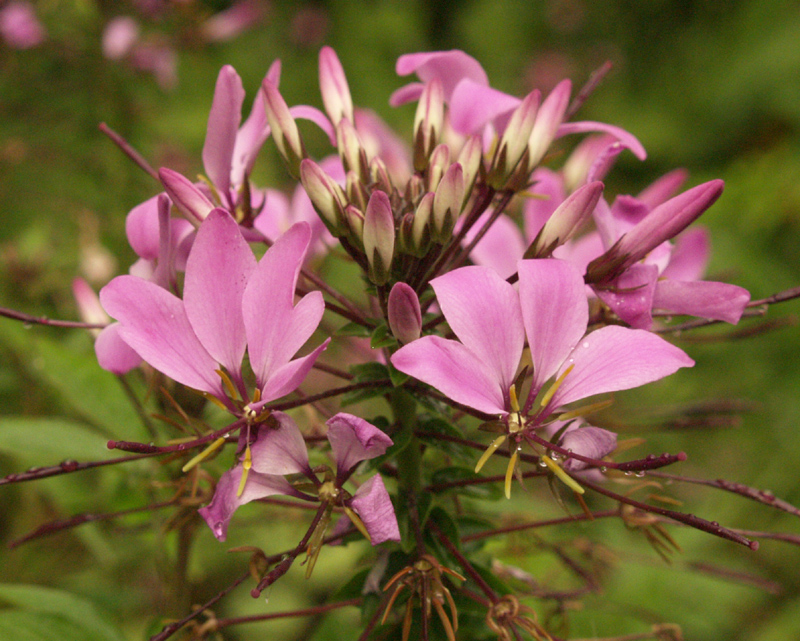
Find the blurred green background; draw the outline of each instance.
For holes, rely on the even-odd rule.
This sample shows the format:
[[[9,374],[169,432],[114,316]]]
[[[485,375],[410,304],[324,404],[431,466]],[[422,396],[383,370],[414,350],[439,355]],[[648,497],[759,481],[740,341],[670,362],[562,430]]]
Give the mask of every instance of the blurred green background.
[[[650,154],[643,164],[624,153],[607,180],[607,193],[636,193],[654,178],[677,166],[689,169],[691,185],[717,177],[727,181],[724,195],[702,219],[713,233],[712,274],[748,288],[757,299],[800,283],[800,9],[795,1],[469,0],[462,2],[378,1],[256,2],[256,22],[229,41],[216,39],[206,21],[232,5],[224,1],[43,0],[32,3],[48,35],[40,45],[22,51],[0,42],[0,304],[34,314],[77,318],[69,283],[79,274],[98,287],[134,262],[124,236],[125,213],[158,190],[96,127],[106,121],[157,167],[166,165],[191,177],[202,170],[200,155],[217,71],[229,63],[241,74],[250,102],[271,61],[282,59],[281,91],[289,104],[320,104],[316,58],[323,43],[333,46],[343,63],[356,104],[372,108],[408,137],[414,107],[388,108],[388,96],[405,81],[393,73],[397,56],[412,51],[460,48],[479,59],[495,87],[521,96],[535,86],[547,91],[565,75],[578,87],[607,59],[615,67],[577,116],[616,124],[636,134]],[[267,525],[256,510],[224,547],[202,532],[189,558],[190,591],[171,586],[161,570],[177,560],[175,536],[158,534],[169,514],[131,516],[116,525],[90,524],[9,550],[4,545],[49,519],[139,506],[162,495],[147,483],[155,462],[0,488],[0,602],[21,606],[0,611],[2,638],[145,639],[160,628],[160,616],[175,616],[214,594],[242,571],[244,558],[222,550],[256,541],[271,553],[293,544],[292,518],[278,512]],[[765,540],[757,553],[677,527],[670,530],[685,550],[668,566],[615,520],[572,531],[603,542],[619,558],[601,595],[587,597],[584,610],[571,613],[573,638],[641,632],[655,621],[677,622],[692,641],[765,640],[800,639],[800,553],[785,543]],[[634,395],[619,395],[633,422],[647,409],[711,399],[749,402],[737,427],[631,433],[648,438],[647,451],[686,451],[690,460],[671,471],[689,476],[736,479],[799,505],[800,327],[792,325],[732,341],[703,340],[731,332],[728,328],[703,329],[679,342],[698,362],[694,369]],[[107,437],[147,440],[115,379],[96,368],[89,338],[80,332],[32,328],[2,319],[0,331],[0,475],[64,460],[102,458]],[[687,486],[669,491],[687,502],[684,509],[733,527],[800,533],[798,518],[710,489]],[[310,586],[294,571],[273,588],[268,606],[275,611],[326,602],[365,550],[325,550]],[[318,628],[308,620],[254,624],[224,630],[225,639],[356,639],[357,613],[349,608]],[[101,53],[102,30],[119,15],[136,16],[143,44],[174,56],[174,73],[142,71],[142,58],[107,59]],[[266,144],[253,179],[262,186],[287,186],[287,177],[270,142]],[[525,534],[492,546],[506,560],[537,574],[540,555],[525,552]],[[700,561],[769,580],[769,590],[687,570]],[[499,506],[520,518],[547,518],[561,514],[553,501],[536,499]],[[227,616],[265,611],[244,589],[217,609]],[[767,318],[792,320],[797,302],[771,309]],[[184,604],[169,600],[177,592],[188,595]],[[553,541],[570,533],[541,532]],[[36,584],[27,592],[8,584]]]

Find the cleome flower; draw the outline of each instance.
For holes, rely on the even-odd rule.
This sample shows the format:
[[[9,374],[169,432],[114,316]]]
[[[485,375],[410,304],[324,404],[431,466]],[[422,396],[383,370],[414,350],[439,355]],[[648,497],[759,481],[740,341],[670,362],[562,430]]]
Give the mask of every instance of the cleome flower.
[[[695,363],[681,350],[652,333],[611,325],[587,334],[588,304],[582,277],[573,266],[556,258],[519,261],[519,291],[487,267],[473,266],[458,269],[430,281],[443,314],[459,341],[427,335],[399,349],[392,357],[392,364],[399,370],[429,384],[457,402],[487,414],[498,415],[506,432],[495,440],[476,466],[479,470],[489,455],[509,438],[515,448],[505,481],[508,495],[519,446],[527,436],[558,418],[568,418],[558,410],[569,404],[599,394],[633,388],[661,378]],[[527,339],[533,369],[527,394],[522,401],[517,374]],[[594,455],[600,454],[592,439],[570,438],[579,449],[584,442]],[[568,477],[547,455],[541,459],[566,482]],[[545,385],[552,379],[556,381],[545,391]],[[613,447],[613,439],[607,438],[603,440]]]
[[[384,432],[361,418],[345,413],[338,413],[327,421],[328,436],[336,466],[336,472],[326,469],[322,482],[310,467],[307,449],[302,434],[290,416],[280,412],[273,412],[268,420],[251,427],[249,444],[244,432],[240,441],[239,463],[220,478],[212,502],[199,510],[218,540],[225,541],[230,520],[238,507],[254,500],[278,494],[293,496],[305,500],[326,502],[331,509],[335,506],[342,507],[345,513],[373,545],[389,541],[400,541],[400,535],[393,507],[380,475],[373,475],[352,494],[342,488],[361,462],[382,455],[393,442]],[[283,477],[294,474],[303,476],[307,488],[298,489]],[[321,528],[320,542],[330,518],[330,509]],[[313,491],[316,497],[306,492]]]
[[[201,225],[187,261],[182,300],[151,281],[129,275],[117,277],[100,291],[100,300],[107,313],[118,321],[118,335],[151,366],[176,381],[199,391],[236,415],[251,418],[268,402],[281,397],[296,389],[327,345],[328,340],[307,355],[296,359],[292,358],[316,329],[325,310],[321,292],[311,292],[294,305],[295,286],[311,235],[308,223],[298,223],[292,227],[257,261],[233,218],[223,209],[214,209]],[[255,392],[249,395],[242,368],[245,351],[255,376]]]

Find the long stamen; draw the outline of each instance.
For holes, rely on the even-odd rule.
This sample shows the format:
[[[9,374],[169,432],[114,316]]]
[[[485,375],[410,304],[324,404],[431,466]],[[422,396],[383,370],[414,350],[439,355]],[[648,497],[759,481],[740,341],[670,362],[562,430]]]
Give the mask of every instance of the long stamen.
[[[505,441],[507,439],[507,435],[504,434],[496,438],[489,446],[479,459],[476,465],[475,472],[478,473],[489,458]]]
[[[518,399],[516,392],[516,388],[515,384],[512,384],[509,389],[509,396],[511,408],[513,412],[518,413],[520,410]]]
[[[343,507],[346,514],[350,519],[353,524],[371,544],[372,541],[364,523],[363,522],[356,512],[349,507],[345,505]]]
[[[185,473],[207,458],[225,443],[225,437],[220,437],[215,441],[185,464],[182,468],[182,472]]]
[[[231,399],[234,400],[236,399],[237,395],[236,389],[232,381],[226,372],[222,369],[218,369],[214,371],[219,375],[228,394]]]
[[[574,367],[574,364],[568,367],[557,379],[541,399],[539,404],[542,408],[546,407],[558,389],[563,383],[567,375],[571,372]]]
[[[245,451],[245,457],[243,463],[243,468],[237,493],[237,497],[241,497],[243,493],[248,475],[252,465],[252,456],[249,441]]]
[[[546,454],[543,454],[540,458],[555,475],[564,483],[577,494],[584,494],[585,490],[571,477],[563,470],[559,464],[554,461]]]
[[[506,471],[505,480],[505,495],[507,499],[510,499],[511,484],[517,460],[519,452],[519,447],[517,447],[511,455],[509,463]]]
[[[583,417],[606,408],[613,404],[612,400],[609,399],[580,407],[562,414],[557,417],[557,420],[562,421],[566,421],[574,419],[574,418]]]

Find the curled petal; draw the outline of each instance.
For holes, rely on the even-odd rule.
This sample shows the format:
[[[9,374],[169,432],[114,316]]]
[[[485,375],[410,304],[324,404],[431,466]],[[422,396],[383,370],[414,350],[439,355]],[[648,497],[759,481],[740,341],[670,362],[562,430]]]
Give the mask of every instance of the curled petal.
[[[461,50],[451,50],[449,51],[425,52],[399,56],[396,65],[396,73],[401,76],[415,73],[425,83],[438,79],[442,84],[445,92],[445,99],[449,100],[455,87],[461,79],[468,78],[481,85],[488,86],[488,77],[478,61]]]
[[[158,202],[159,194],[134,207],[126,217],[126,233],[129,243],[138,256],[148,260],[154,260],[158,257],[159,249],[159,233]]]
[[[652,307],[676,314],[684,314],[736,324],[739,320],[750,299],[750,293],[745,289],[731,284],[707,281],[693,281],[685,282],[670,280],[662,280],[656,284]]]
[[[327,421],[328,430],[327,437],[331,444],[333,455],[337,463],[337,472],[340,477],[348,472],[361,461],[370,459],[383,455],[386,449],[394,443],[384,432],[365,420],[350,414],[340,412]]]
[[[297,473],[306,473],[309,469],[308,454],[304,439],[299,429],[293,420],[288,415],[277,411],[272,413],[270,422],[260,424],[255,441],[251,444],[252,464],[252,469],[262,474],[273,475],[283,475]],[[277,428],[273,425],[272,420],[277,423]]]
[[[401,540],[397,520],[391,500],[380,475],[375,475],[360,486],[350,501],[350,506],[360,517],[370,536],[371,544],[376,545],[388,541],[394,541],[398,542]]]
[[[617,447],[617,435],[607,430],[592,426],[587,426],[569,430],[565,432],[559,443],[560,446],[584,457],[596,459],[601,459],[611,453]],[[574,459],[569,459],[562,464],[566,470],[577,471],[587,468],[587,463]]]
[[[255,500],[278,494],[295,496],[299,494],[282,476],[264,475],[250,469],[242,494],[237,496],[243,470],[241,463],[225,473],[218,481],[213,499],[209,505],[200,509],[199,512],[219,541],[226,541],[228,525],[234,513],[240,506]]]
[[[120,327],[119,323],[113,323],[102,329],[95,342],[95,350],[99,365],[104,369],[116,374],[124,374],[138,366],[143,359],[120,337],[119,332]]]
[[[652,316],[651,312],[654,305],[654,293],[657,287],[658,266],[650,264],[634,264],[612,283],[609,289],[596,289],[597,296],[622,320],[633,328],[649,330],[652,325]]]
[[[644,160],[647,155],[645,149],[635,136],[624,130],[618,127],[604,123],[589,121],[582,121],[578,122],[570,122],[561,124],[558,128],[556,137],[560,137],[566,135],[576,133],[599,132],[609,133],[618,139],[623,146],[629,149],[640,160]]]
[[[694,361],[680,349],[648,331],[624,328],[619,326],[607,326],[591,333],[583,338],[564,363],[558,373],[559,377],[568,367],[573,366],[551,400],[549,407],[554,409],[572,402],[598,394],[634,388],[665,377],[680,368],[694,366]]]
[[[480,132],[485,125],[498,119],[498,128],[504,129],[508,118],[521,103],[520,99],[466,78],[458,84],[452,94],[450,102],[450,123],[456,132],[466,135]]]

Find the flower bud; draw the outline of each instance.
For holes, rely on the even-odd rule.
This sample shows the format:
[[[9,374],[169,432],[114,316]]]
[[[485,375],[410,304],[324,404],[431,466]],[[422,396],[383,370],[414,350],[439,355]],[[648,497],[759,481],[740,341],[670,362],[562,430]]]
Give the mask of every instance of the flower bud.
[[[433,235],[435,240],[443,244],[450,239],[457,219],[460,213],[464,195],[464,187],[463,172],[460,164],[454,163],[449,168],[440,182],[436,191],[433,203]]]
[[[552,255],[553,250],[571,238],[574,234],[592,214],[602,194],[604,187],[602,182],[594,182],[580,188],[570,195],[556,208],[522,258],[546,258]]]
[[[290,113],[287,105],[277,88],[269,79],[265,79],[261,85],[265,96],[265,107],[273,138],[280,153],[284,160],[291,175],[296,179],[299,175],[299,165],[306,156],[305,149],[296,124]]]
[[[349,235],[355,246],[363,249],[364,221],[364,216],[358,208],[351,204],[346,206],[344,211],[346,224],[347,224],[350,234]]]
[[[433,206],[435,194],[429,192],[424,195],[420,201],[414,214],[411,230],[411,238],[406,241],[406,245],[414,256],[423,257],[428,251],[432,242],[432,222]]]
[[[376,190],[371,195],[365,214],[363,237],[364,248],[370,268],[369,278],[374,284],[381,285],[386,283],[389,278],[394,250],[395,232],[394,219],[389,199],[386,193]]]
[[[345,193],[348,202],[355,204],[361,211],[365,211],[369,198],[369,192],[355,171],[348,171],[346,175]]]
[[[536,117],[535,123],[528,139],[529,171],[539,164],[547,151],[556,135],[558,128],[563,121],[566,110],[568,106],[572,83],[568,80],[563,80],[555,87],[543,102]]]
[[[420,303],[415,291],[407,283],[399,282],[392,287],[388,299],[388,321],[392,334],[402,343],[409,343],[420,337],[422,324]]]
[[[462,166],[464,186],[464,202],[462,202],[462,209],[466,202],[470,196],[477,177],[482,166],[483,152],[481,139],[477,134],[469,137],[461,150],[458,159],[458,163]]]
[[[487,183],[496,189],[502,189],[508,178],[514,171],[522,158],[528,146],[528,141],[536,120],[539,101],[539,90],[534,90],[525,97],[518,107],[514,110],[498,143],[487,178]]]
[[[300,180],[315,209],[332,235],[340,236],[346,231],[345,223],[344,210],[347,200],[341,187],[313,160],[305,159],[300,164]]]
[[[336,54],[332,48],[326,46],[321,49],[319,57],[319,73],[321,94],[325,109],[333,124],[338,125],[341,120],[345,119],[354,123],[352,99],[346,77],[342,66]]]
[[[442,85],[437,78],[426,84],[418,103],[414,124],[414,142],[413,157],[415,170],[422,172],[427,168],[429,157],[438,142],[441,135],[444,116],[444,97]]]
[[[215,206],[195,185],[179,173],[167,168],[161,168],[158,173],[166,192],[179,211],[191,222],[198,224],[204,220]]]
[[[370,159],[369,163],[370,169],[369,174],[371,181],[376,188],[387,193],[392,193],[394,190],[392,181],[390,177],[385,163],[380,157],[375,156]]]
[[[367,157],[362,143],[358,134],[350,121],[346,119],[342,119],[336,126],[337,148],[344,167],[346,171],[354,171],[360,179],[366,183],[369,179],[369,171]]]
[[[426,191],[435,192],[438,186],[440,181],[446,170],[450,165],[450,151],[448,146],[444,144],[439,144],[433,151],[430,157],[429,162],[426,179]]]

